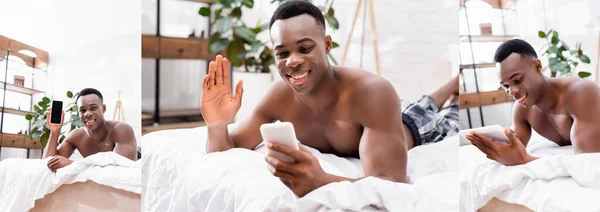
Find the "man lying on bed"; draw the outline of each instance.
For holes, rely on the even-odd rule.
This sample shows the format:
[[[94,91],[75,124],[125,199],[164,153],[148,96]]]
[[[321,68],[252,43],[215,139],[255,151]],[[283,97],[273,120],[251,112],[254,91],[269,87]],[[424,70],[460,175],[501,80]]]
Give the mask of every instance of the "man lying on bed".
[[[106,106],[103,102],[102,94],[98,90],[91,88],[81,90],[77,99],[77,104],[81,121],[84,127],[73,130],[63,141],[58,147],[58,140],[64,117],[64,110],[62,113],[61,124],[53,124],[49,122],[51,113],[51,108],[46,112],[47,118],[47,123],[51,131],[50,137],[45,149],[44,158],[54,157],[48,161],[48,168],[54,172],[58,169],[67,166],[73,162],[69,158],[76,148],[84,158],[85,157],[101,152],[113,151],[116,153],[132,160],[137,160],[136,139],[132,128],[129,124],[113,121],[108,121],[104,119],[104,113],[106,110]]]
[[[532,129],[544,137],[561,146],[573,145],[575,153],[581,153],[600,152],[600,88],[592,82],[575,77],[546,78],[542,73],[542,66],[533,47],[523,40],[513,39],[501,44],[495,54],[495,61],[500,63],[500,83],[510,97],[515,99],[513,114],[513,124],[512,129],[506,128],[505,133],[510,141],[510,145],[501,145],[477,133],[467,137],[471,142],[491,159],[505,165],[517,165],[524,164],[537,159],[527,153],[525,148],[531,136]]]
[[[241,81],[237,83],[234,98],[230,89],[228,61],[219,56],[209,66],[209,74],[203,78],[202,113],[208,128],[207,152],[224,151],[233,148],[254,149],[262,140],[260,125],[278,120],[293,123],[298,141],[325,153],[332,153],[342,157],[356,157],[361,159],[366,176],[373,176],[396,182],[406,182],[407,150],[414,146],[439,141],[445,136],[458,133],[458,109],[456,105],[438,110],[446,100],[458,93],[458,78],[454,79],[438,91],[409,106],[404,117],[401,111],[400,99],[392,85],[384,79],[359,69],[333,66],[327,61],[327,55],[332,47],[331,37],[326,35],[324,18],[318,8],[304,1],[289,1],[280,5],[271,19],[270,34],[278,72],[283,80],[272,84],[265,97],[260,100],[249,118],[238,123],[236,128],[228,132],[227,125],[232,122],[241,104],[243,90]],[[305,149],[296,150],[267,141],[268,151],[277,151],[296,159],[291,164],[268,156],[265,160],[275,168],[273,174],[278,177],[298,196],[303,196],[315,189],[332,182],[358,180],[327,174],[321,168],[316,158]]]

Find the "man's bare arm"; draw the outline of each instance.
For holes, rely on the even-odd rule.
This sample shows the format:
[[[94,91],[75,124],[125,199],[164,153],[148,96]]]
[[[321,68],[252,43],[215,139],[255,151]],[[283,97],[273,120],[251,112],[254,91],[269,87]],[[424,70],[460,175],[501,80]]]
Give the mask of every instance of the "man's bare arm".
[[[570,137],[575,149],[576,153],[585,153],[600,152],[600,142],[598,142],[598,138],[600,138],[600,88],[591,82],[586,81],[582,81],[574,85],[569,90],[569,94],[566,99],[567,109],[573,118],[573,123]]]
[[[111,136],[113,141],[115,142],[115,147],[113,151],[114,152],[131,160],[137,160],[137,145],[135,135],[133,130],[131,126],[125,123],[118,123],[114,128]]]
[[[388,81],[381,78],[374,78],[366,81],[364,87],[360,92],[355,102],[358,106],[359,110],[357,114],[364,128],[360,143],[359,152],[360,156],[366,176],[373,176],[397,182],[407,182],[406,176],[407,156],[407,147],[402,124],[402,115],[400,99],[393,86]]]
[[[527,145],[531,137],[532,130],[530,125],[528,121],[527,122],[528,111],[527,109],[522,107],[520,104],[515,102],[513,108],[513,124],[511,128],[515,133],[524,146],[528,146]]]
[[[48,142],[44,150],[43,158],[45,158],[53,156],[58,155],[68,158],[73,154],[76,148],[74,144],[79,136],[80,138],[81,131],[76,129],[69,133],[60,145],[58,146],[59,133],[51,132]]]

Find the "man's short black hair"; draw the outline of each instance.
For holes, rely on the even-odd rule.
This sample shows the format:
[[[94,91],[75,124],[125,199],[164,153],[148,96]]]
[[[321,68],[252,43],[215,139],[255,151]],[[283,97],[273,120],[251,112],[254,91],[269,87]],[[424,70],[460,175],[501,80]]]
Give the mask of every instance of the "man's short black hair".
[[[315,6],[311,3],[305,0],[291,0],[281,4],[275,11],[271,18],[270,22],[269,29],[270,30],[274,22],[278,20],[283,20],[301,15],[303,14],[307,14],[311,16],[316,20],[318,24],[320,24],[323,30],[325,30],[325,22],[324,17],[322,13],[319,8]]]
[[[102,101],[103,99],[103,97],[101,93],[97,90],[93,88],[85,88],[80,91],[78,96],[76,100],[76,103],[80,97],[88,95],[93,94],[97,95]]]
[[[523,40],[519,39],[511,39],[501,44],[497,49],[495,53],[494,60],[499,63],[506,59],[507,57],[513,53],[516,53],[522,56],[532,56],[536,58],[537,58],[537,54],[535,50],[530,44]]]

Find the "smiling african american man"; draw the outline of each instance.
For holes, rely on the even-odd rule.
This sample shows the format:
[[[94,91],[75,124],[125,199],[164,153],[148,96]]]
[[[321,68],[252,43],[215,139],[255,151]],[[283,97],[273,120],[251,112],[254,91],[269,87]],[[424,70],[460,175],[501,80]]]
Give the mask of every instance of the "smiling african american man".
[[[112,151],[127,158],[135,161],[137,158],[136,139],[132,127],[125,123],[113,121],[108,121],[104,119],[104,113],[106,110],[106,106],[103,102],[102,94],[98,90],[91,88],[81,90],[77,99],[77,104],[81,121],[84,127],[73,130],[64,140],[57,149],[60,131],[64,120],[64,111],[62,111],[61,124],[54,124],[50,123],[51,107],[47,111],[47,123],[51,131],[50,137],[45,149],[43,158],[54,157],[48,161],[48,168],[54,172],[58,169],[66,166],[74,162],[68,159],[76,149],[85,157],[101,152],[108,152]]]
[[[524,164],[536,159],[527,153],[525,147],[529,141],[533,129],[542,136],[561,146],[573,145],[575,153],[585,153],[600,152],[600,96],[600,88],[592,82],[575,77],[548,78],[542,74],[542,66],[533,47],[525,41],[518,39],[512,39],[500,45],[495,54],[495,61],[500,63],[500,83],[506,91],[507,95],[515,99],[513,114],[513,124],[512,129],[506,128],[505,133],[511,142],[507,145],[499,144],[482,135],[475,132],[467,137],[475,146],[487,155],[487,157],[505,165],[517,165]]]

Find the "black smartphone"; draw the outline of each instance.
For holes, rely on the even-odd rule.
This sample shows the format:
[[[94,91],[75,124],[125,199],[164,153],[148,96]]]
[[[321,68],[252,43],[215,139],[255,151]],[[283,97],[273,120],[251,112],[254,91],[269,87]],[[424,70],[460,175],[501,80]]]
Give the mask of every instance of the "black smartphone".
[[[63,102],[54,100],[52,103],[52,107],[51,118],[50,122],[54,124],[59,124],[61,123]]]

